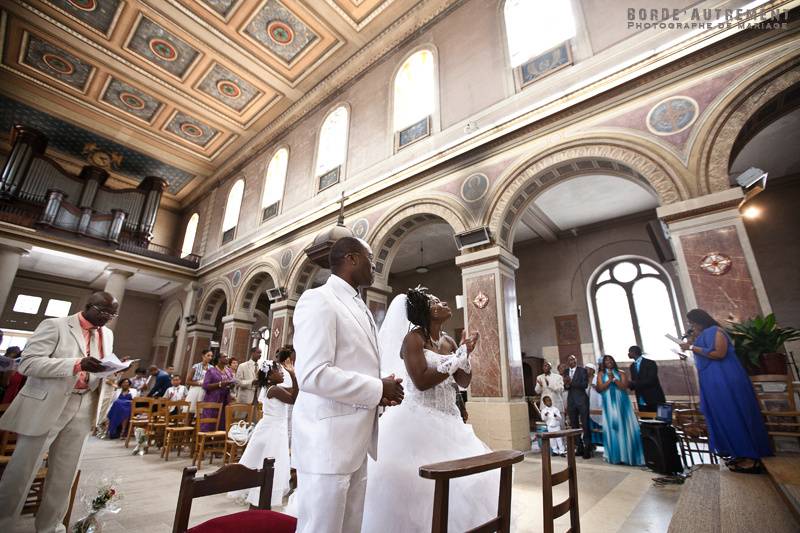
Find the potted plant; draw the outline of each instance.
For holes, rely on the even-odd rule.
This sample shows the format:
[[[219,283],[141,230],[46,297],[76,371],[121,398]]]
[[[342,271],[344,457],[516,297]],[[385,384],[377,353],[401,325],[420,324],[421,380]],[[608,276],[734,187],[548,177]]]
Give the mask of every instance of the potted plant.
[[[765,317],[759,315],[739,323],[732,323],[728,331],[733,339],[736,353],[745,368],[752,374],[786,374],[788,369],[786,355],[780,352],[785,342],[800,339],[800,330],[789,327],[785,328],[777,326],[774,314],[770,314]]]

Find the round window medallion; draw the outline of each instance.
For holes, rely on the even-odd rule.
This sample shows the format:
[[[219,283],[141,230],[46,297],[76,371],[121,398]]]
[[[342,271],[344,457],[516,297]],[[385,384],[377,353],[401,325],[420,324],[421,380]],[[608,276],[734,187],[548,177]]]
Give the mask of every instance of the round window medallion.
[[[241,270],[236,270],[238,271],[235,271],[232,277],[232,283],[233,287],[238,287],[241,281],[242,275]]]
[[[145,102],[139,97],[131,93],[127,92],[121,92],[119,95],[119,99],[123,104],[132,109],[139,110],[145,108]]]
[[[287,249],[281,254],[280,259],[280,264],[282,268],[287,269],[291,264],[293,257],[293,252]]]
[[[88,12],[94,11],[97,7],[96,0],[68,0],[69,4],[78,9],[84,11],[90,11]]]
[[[685,130],[691,126],[695,121],[698,115],[699,108],[697,103],[694,99],[684,96],[675,96],[662,101],[655,105],[649,112],[647,116],[646,123],[649,130],[653,133],[660,136],[666,136],[675,134]]]
[[[172,44],[162,39],[154,38],[149,41],[149,47],[150,49],[156,57],[165,61],[173,61],[177,59],[178,53]]]
[[[463,181],[461,188],[461,195],[464,200],[468,202],[474,202],[483,198],[487,194],[489,182],[487,177],[483,174],[474,174]]]
[[[703,257],[700,263],[700,267],[705,271],[712,275],[719,276],[726,274],[730,269],[732,265],[732,260],[730,256],[717,252],[712,252]]]
[[[354,235],[359,238],[364,239],[369,229],[369,223],[367,219],[362,218],[358,220],[353,224],[352,229]]]
[[[204,134],[201,128],[193,124],[185,122],[180,125],[180,130],[185,134],[190,137],[200,137]]]
[[[241,90],[238,85],[233,82],[229,80],[221,80],[217,82],[217,88],[220,93],[225,96],[231,98],[238,98],[241,94]]]
[[[267,32],[271,40],[280,45],[284,46],[290,44],[294,39],[294,33],[291,27],[287,24],[278,20],[268,23],[267,28]]]
[[[54,54],[47,53],[43,54],[42,59],[46,65],[60,74],[67,75],[71,74],[75,71],[73,64],[62,57]]]

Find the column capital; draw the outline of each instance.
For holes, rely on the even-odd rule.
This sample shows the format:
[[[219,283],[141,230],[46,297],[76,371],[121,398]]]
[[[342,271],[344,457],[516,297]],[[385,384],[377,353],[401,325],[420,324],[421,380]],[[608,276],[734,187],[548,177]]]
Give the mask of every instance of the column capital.
[[[0,239],[0,252],[12,253],[16,254],[20,256],[24,256],[29,254],[32,246],[14,241],[4,240],[6,239]]]
[[[228,315],[222,317],[221,322],[225,324],[232,322],[236,322],[251,325],[255,323],[255,320],[250,313],[241,310]]]
[[[738,216],[738,208],[744,199],[744,194],[738,186],[726,190],[658,207],[656,211],[658,217],[667,223],[671,223],[727,211],[731,215]]]
[[[107,267],[106,270],[110,275],[115,275],[123,277],[127,279],[132,276],[137,272],[129,270],[124,268],[116,267]]]
[[[270,305],[270,309],[273,313],[281,311],[292,310],[297,306],[297,300],[289,299],[284,299],[273,303]]]
[[[456,257],[456,265],[462,269],[493,263],[497,263],[515,270],[519,268],[519,261],[511,252],[500,246],[493,246],[493,247],[463,254]]]
[[[187,334],[190,334],[198,336],[206,336],[210,337],[216,332],[216,328],[212,325],[197,323],[187,327]]]

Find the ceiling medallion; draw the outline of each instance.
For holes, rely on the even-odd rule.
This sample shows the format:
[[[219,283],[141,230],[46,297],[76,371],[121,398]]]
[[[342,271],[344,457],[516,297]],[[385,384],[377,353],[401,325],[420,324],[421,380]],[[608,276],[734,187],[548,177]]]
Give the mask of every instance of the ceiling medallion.
[[[290,44],[294,39],[294,33],[291,27],[287,24],[281,21],[271,21],[267,26],[267,32],[270,38],[276,43],[283,46]]]
[[[666,136],[675,134],[685,130],[693,124],[699,114],[699,106],[695,100],[687,96],[677,96],[668,98],[657,104],[649,111],[646,120],[646,125],[650,132],[660,136]]]
[[[137,110],[144,109],[145,103],[141,98],[131,93],[127,92],[120,92],[118,97],[121,102],[129,108]]]
[[[73,73],[75,69],[72,63],[61,57],[50,53],[44,53],[41,58],[47,66],[59,73],[65,75],[69,75]]]
[[[480,290],[473,300],[473,304],[479,309],[483,309],[487,306],[489,302],[489,298]]]
[[[180,130],[185,134],[191,137],[202,137],[203,133],[202,129],[195,125],[187,122],[183,122],[185,123],[180,124]]]
[[[177,51],[173,45],[162,39],[154,38],[149,41],[149,49],[160,59],[171,62],[176,60],[178,56]]]
[[[732,258],[726,255],[716,252],[712,252],[703,257],[700,263],[701,268],[712,275],[719,276],[726,274],[730,269],[732,265]]]
[[[94,11],[97,7],[96,0],[67,0],[69,4],[76,8],[80,10],[89,12]]]
[[[233,99],[238,98],[242,94],[241,90],[238,85],[233,82],[229,80],[219,80],[217,83],[217,88],[221,94],[225,96]]]

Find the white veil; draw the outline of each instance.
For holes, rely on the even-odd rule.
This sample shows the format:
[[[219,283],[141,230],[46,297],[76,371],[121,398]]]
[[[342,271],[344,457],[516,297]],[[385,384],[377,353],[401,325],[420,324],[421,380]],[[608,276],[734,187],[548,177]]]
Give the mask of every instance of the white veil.
[[[407,316],[406,306],[407,298],[405,294],[400,294],[393,300],[386,314],[378,335],[378,341],[381,357],[381,376],[387,376],[391,374],[400,377],[406,374],[404,361],[400,356],[401,347],[406,334],[411,330],[412,325]]]

